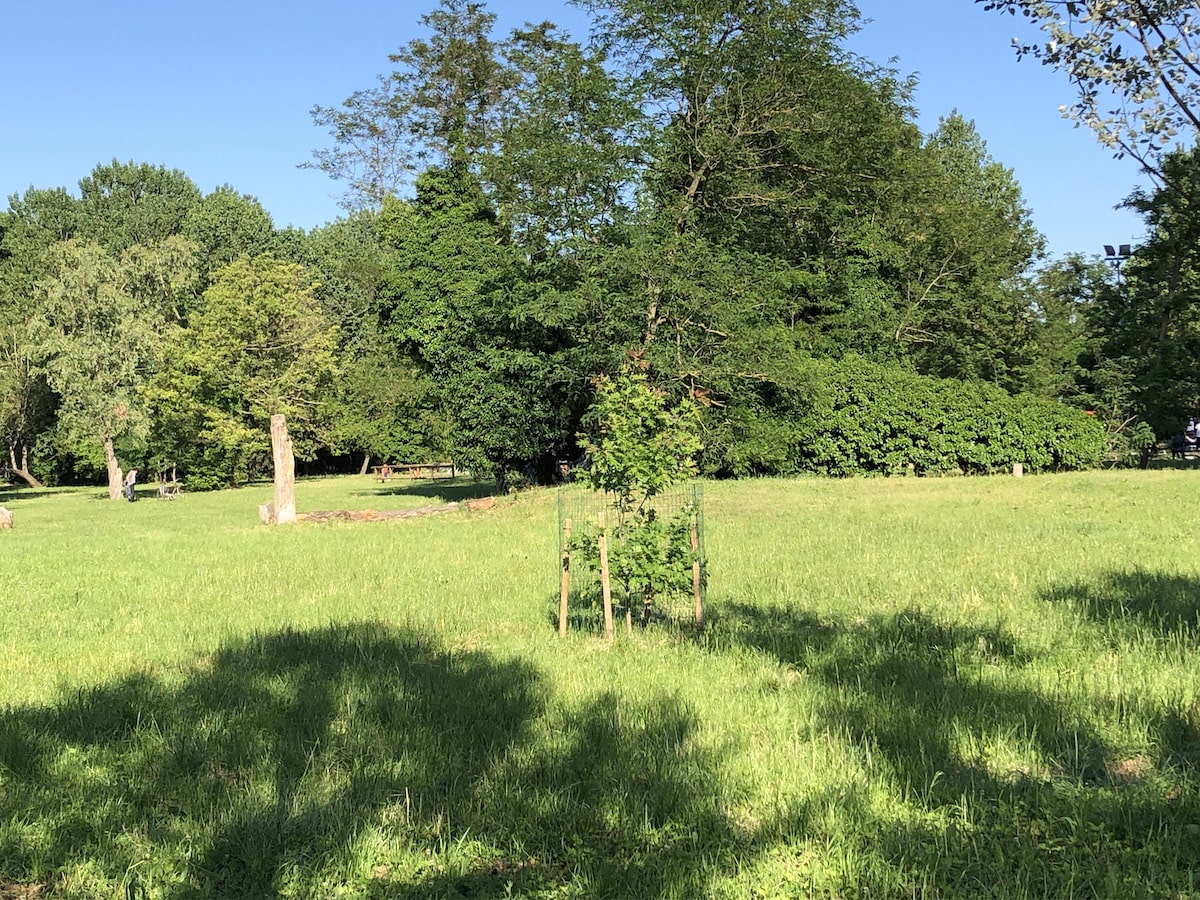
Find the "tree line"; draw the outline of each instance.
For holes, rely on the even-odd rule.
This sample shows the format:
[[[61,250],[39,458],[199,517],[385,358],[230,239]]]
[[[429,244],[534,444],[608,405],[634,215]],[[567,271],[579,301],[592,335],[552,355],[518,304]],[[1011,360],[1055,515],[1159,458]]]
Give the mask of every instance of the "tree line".
[[[30,482],[92,479],[133,459],[149,470],[176,467],[194,488],[244,483],[269,467],[268,415],[286,413],[299,459],[312,471],[448,457],[480,474],[537,476],[579,453],[578,434],[600,377],[634,353],[659,391],[700,408],[702,470],[714,476],[830,472],[1076,467],[1139,450],[1200,392],[1198,377],[1180,369],[1195,348],[1188,177],[1134,199],[1155,235],[1120,275],[1080,255],[1045,265],[1043,245],[1012,172],[991,157],[971,121],[951,110],[928,136],[914,124],[911,81],[845,49],[860,20],[853,4],[839,0],[584,0],[595,29],[581,42],[547,21],[497,36],[494,17],[481,2],[445,0],[420,20],[426,34],[399,49],[375,85],[312,113],[331,141],[307,163],[344,183],[346,216],[315,230],[277,229],[258,201],[226,185],[205,195],[183,172],[145,163],[101,163],[72,191],[31,187],[0,215],[0,420],[10,468]],[[1178,151],[1168,164],[1194,172],[1194,156]],[[992,455],[963,449],[992,443]]]

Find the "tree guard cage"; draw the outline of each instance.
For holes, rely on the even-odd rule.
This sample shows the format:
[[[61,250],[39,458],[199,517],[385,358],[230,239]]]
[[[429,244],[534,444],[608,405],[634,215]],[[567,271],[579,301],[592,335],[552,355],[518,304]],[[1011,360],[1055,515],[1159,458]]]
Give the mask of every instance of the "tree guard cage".
[[[636,507],[622,507],[615,496],[572,484],[561,485],[558,495],[559,607],[559,633],[564,635],[569,627],[603,631],[612,638],[615,618],[623,617],[626,629],[658,621],[673,624],[703,626],[707,571],[704,540],[703,485],[696,482],[671,487]]]

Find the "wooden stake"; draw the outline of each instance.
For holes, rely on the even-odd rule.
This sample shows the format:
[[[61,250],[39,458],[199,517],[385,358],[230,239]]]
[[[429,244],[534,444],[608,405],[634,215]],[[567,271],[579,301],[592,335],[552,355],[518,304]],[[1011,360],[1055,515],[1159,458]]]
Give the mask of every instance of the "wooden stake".
[[[693,557],[692,571],[693,579],[693,588],[695,608],[695,621],[698,628],[703,627],[704,619],[701,585],[701,566],[699,554],[698,527],[698,518],[693,516],[691,522],[691,546]]]
[[[606,534],[604,528],[604,513],[600,512],[598,516],[600,531],[598,541],[601,570],[601,580],[605,629],[605,637],[611,641],[614,637],[614,628],[610,577]]]
[[[559,637],[565,637],[567,630],[569,582],[569,571],[570,565],[569,546],[572,527],[572,518],[565,519],[562,551],[560,600],[559,615]]]

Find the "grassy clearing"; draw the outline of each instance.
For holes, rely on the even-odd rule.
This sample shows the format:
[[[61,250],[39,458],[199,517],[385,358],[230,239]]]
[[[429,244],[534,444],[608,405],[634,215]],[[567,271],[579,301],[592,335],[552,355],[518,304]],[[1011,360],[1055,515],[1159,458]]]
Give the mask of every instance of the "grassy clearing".
[[[18,526],[0,537],[6,575],[0,634],[0,898],[34,886],[61,897],[415,897],[1200,896],[1200,741],[1197,530],[1189,513],[1195,473],[1163,471],[1006,479],[766,481],[706,485],[710,626],[702,636],[659,626],[606,644],[592,633],[558,639],[549,621],[556,594],[554,494],[528,492],[487,511],[391,522],[263,528],[256,518],[268,488],[127,504],[105,502],[95,490],[0,494]],[[473,486],[344,478],[301,483],[300,509],[391,508],[469,496]]]

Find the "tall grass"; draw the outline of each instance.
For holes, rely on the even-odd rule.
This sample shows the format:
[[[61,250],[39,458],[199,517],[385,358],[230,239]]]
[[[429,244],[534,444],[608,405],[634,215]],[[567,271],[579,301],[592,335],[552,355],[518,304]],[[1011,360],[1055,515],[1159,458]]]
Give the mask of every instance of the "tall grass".
[[[550,621],[557,595],[554,494],[529,491],[485,511],[386,522],[265,528],[256,519],[267,488],[119,504],[80,490],[0,494],[18,526],[0,537],[6,576],[0,632],[0,896],[131,897],[414,897],[1196,896],[1200,890],[1197,522],[1190,514],[1191,472],[1089,473],[1041,478],[757,481],[706,486],[709,626],[703,633],[657,626],[606,642],[587,630],[559,639]],[[300,483],[300,509],[416,507],[471,495],[472,485],[342,478]]]

